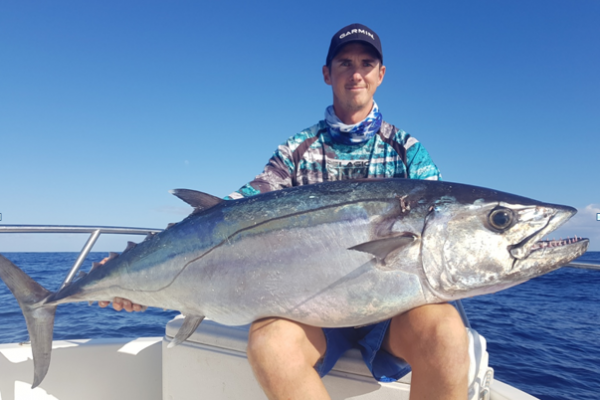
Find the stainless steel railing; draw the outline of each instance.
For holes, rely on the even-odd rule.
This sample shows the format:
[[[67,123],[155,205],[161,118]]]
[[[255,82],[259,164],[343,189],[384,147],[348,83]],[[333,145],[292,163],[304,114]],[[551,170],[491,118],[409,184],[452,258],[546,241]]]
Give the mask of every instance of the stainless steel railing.
[[[0,233],[87,233],[90,235],[79,254],[74,264],[61,285],[61,289],[67,285],[73,280],[85,259],[101,234],[116,234],[139,235],[146,235],[162,231],[161,229],[143,228],[114,227],[100,226],[78,226],[56,225],[0,225]]]
[[[567,266],[576,268],[587,269],[591,269],[600,270],[600,262],[597,263],[589,262],[571,261]]]

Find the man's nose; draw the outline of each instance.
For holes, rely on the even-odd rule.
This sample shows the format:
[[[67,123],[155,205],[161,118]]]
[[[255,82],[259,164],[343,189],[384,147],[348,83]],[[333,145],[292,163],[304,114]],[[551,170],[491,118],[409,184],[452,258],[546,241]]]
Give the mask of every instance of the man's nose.
[[[361,81],[362,79],[362,75],[359,70],[358,68],[354,68],[351,72],[351,77],[353,81]]]

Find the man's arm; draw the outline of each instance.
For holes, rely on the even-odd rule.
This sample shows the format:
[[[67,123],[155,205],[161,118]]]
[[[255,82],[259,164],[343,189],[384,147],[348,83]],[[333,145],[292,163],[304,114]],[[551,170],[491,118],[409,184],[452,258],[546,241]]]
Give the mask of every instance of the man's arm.
[[[300,133],[279,146],[272,156],[269,160],[262,173],[258,175],[251,181],[238,190],[225,197],[226,200],[230,200],[253,196],[260,193],[264,193],[294,186],[293,178],[295,171],[294,150],[309,137],[311,132],[318,130],[319,125],[316,126]],[[130,300],[116,297],[112,300],[113,308],[117,311],[124,309],[128,312],[135,311],[145,311],[147,307],[131,302]],[[95,264],[92,268],[98,267],[108,261],[111,257],[107,257],[100,262]],[[98,303],[100,307],[105,308],[111,303],[107,301],[102,301]]]
[[[407,153],[406,152],[408,175],[409,179],[435,180],[441,180],[442,178],[440,171],[431,158],[429,154],[422,144],[412,137],[409,137],[405,145]]]
[[[258,175],[250,182],[246,184],[236,191],[224,198],[227,200],[236,199],[253,196],[257,194],[283,189],[293,186],[294,165],[292,159],[292,152],[287,143],[279,146],[273,155],[269,160],[262,173]]]
[[[287,156],[291,154],[288,145],[280,145],[265,167],[264,171],[237,191],[232,193],[224,199],[228,200],[249,197],[258,194],[281,189],[292,186],[292,175],[294,168],[290,158]],[[124,310],[128,312],[137,311],[145,311],[147,306],[140,305],[123,298],[115,297],[112,302],[112,306],[117,311]],[[111,257],[107,257],[99,263],[94,263],[92,269],[99,267],[107,262]],[[99,301],[98,304],[101,308],[107,307],[111,302],[107,301]]]

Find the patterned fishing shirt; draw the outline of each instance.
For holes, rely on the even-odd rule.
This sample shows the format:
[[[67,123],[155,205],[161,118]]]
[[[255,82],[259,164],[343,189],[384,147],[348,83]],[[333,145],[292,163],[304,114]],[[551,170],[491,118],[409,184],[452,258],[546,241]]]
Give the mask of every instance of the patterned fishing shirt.
[[[335,142],[329,133],[327,124],[324,120],[311,127],[295,135],[279,146],[261,174],[238,190],[230,194],[226,199],[236,199],[295,186],[311,184],[329,181],[362,178],[402,178],[436,180],[441,179],[441,174],[425,149],[414,137],[384,121],[378,133],[365,143],[348,145]]]

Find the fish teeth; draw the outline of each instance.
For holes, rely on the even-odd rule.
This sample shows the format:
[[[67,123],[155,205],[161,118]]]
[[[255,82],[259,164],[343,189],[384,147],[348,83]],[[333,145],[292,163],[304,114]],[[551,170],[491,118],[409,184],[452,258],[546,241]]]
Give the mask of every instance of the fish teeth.
[[[570,244],[576,243],[585,239],[581,237],[577,237],[575,234],[575,238],[571,238],[567,237],[566,239],[559,238],[559,240],[553,239],[552,240],[548,239],[543,240],[536,243],[532,248],[532,250],[548,248],[549,247],[559,247]]]

